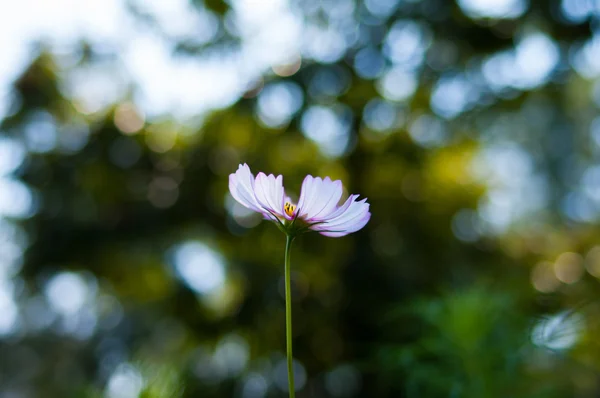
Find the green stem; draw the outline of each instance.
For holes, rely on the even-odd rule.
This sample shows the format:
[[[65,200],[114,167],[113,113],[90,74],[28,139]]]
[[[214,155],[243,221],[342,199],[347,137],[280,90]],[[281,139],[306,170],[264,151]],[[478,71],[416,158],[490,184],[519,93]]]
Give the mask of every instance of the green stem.
[[[285,290],[286,312],[286,334],[287,356],[288,383],[289,389],[289,398],[295,398],[294,378],[293,367],[292,342],[292,311],[291,288],[290,263],[290,259],[291,245],[294,238],[288,235],[286,240],[285,259]]]

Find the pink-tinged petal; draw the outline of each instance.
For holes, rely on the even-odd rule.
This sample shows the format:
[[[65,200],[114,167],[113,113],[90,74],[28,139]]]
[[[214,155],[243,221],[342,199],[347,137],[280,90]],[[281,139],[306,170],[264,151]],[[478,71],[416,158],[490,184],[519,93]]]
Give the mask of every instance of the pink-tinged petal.
[[[357,196],[354,196],[350,204],[345,211],[336,211],[336,216],[329,219],[322,223],[316,225],[315,228],[319,230],[340,229],[346,228],[348,226],[352,225],[353,221],[368,213],[369,205],[365,199],[358,201],[355,200]]]
[[[305,179],[302,185],[300,198],[298,204],[298,216],[308,221],[314,221],[322,219],[328,216],[336,207],[342,195],[342,185],[341,181],[333,181],[328,177],[322,179],[318,177],[314,178],[309,175]]]
[[[249,167],[247,164],[239,165],[238,171],[229,175],[229,189],[232,196],[235,200],[247,208],[259,212],[263,212],[255,197],[254,188],[254,176],[251,172]]]
[[[360,195],[353,194],[348,197],[348,198],[343,204],[331,212],[327,217],[323,217],[320,221],[324,221],[326,222],[335,219],[347,211],[347,210],[355,201],[359,196]]]
[[[278,216],[284,216],[283,205],[284,207],[284,198],[285,196],[283,186],[283,177],[280,175],[276,177],[272,174],[268,176],[261,172],[257,176],[254,183],[254,190],[256,199],[258,203],[267,214],[274,214]]]
[[[369,211],[364,216],[356,221],[353,226],[345,229],[341,232],[325,231],[318,232],[322,235],[330,237],[342,237],[349,234],[357,231],[363,228],[368,222],[370,220],[371,214]]]
[[[318,177],[313,178],[313,179],[309,189],[305,206],[300,210],[302,211],[301,215],[304,219],[309,218],[309,215],[314,214],[314,210],[319,204],[321,200],[322,184],[322,178]]]
[[[357,195],[352,195],[342,206],[332,213],[330,217],[324,222],[313,226],[310,228],[324,235],[332,237],[338,237],[346,235],[350,233],[355,232],[364,227],[370,218],[369,208],[370,204],[366,203],[366,199],[356,202]]]
[[[332,182],[327,176],[322,182],[313,205],[310,210],[310,212],[306,216],[307,221],[319,221],[328,219],[331,213],[335,211],[340,200],[343,192],[342,182],[338,180]]]
[[[302,183],[300,196],[297,207],[297,211],[298,217],[300,217],[306,214],[305,211],[311,204],[313,198],[312,197],[314,193],[313,185],[314,179],[311,175],[307,175]]]

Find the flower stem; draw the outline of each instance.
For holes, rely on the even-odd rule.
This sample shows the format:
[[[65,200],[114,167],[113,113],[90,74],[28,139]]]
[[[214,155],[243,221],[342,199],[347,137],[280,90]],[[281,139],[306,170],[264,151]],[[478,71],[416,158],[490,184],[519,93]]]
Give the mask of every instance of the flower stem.
[[[294,238],[288,235],[286,240],[285,259],[285,291],[286,313],[286,323],[287,367],[288,374],[289,398],[295,398],[294,378],[293,367],[292,342],[292,312],[291,287],[290,264],[290,259],[291,245]]]

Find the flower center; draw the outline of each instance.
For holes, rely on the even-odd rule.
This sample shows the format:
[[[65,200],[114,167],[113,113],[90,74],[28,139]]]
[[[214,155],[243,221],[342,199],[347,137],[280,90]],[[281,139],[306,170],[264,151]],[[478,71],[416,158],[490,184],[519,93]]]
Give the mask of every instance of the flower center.
[[[295,212],[296,206],[292,204],[289,202],[285,202],[284,206],[284,210],[285,212],[289,217],[293,217]]]

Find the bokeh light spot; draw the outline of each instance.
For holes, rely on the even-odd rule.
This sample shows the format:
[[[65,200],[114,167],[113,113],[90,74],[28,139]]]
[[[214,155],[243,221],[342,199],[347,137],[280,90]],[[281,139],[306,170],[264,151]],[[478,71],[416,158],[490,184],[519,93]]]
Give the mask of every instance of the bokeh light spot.
[[[509,19],[517,18],[524,14],[528,6],[528,0],[459,0],[458,2],[461,8],[470,16],[474,18],[511,18]]]
[[[348,397],[352,396],[359,390],[361,382],[359,372],[353,367],[349,365],[342,365],[325,374],[325,386],[328,392],[335,397]]]
[[[62,272],[52,277],[45,286],[45,296],[53,310],[62,315],[67,316],[72,315],[78,312],[83,308],[87,301],[89,292],[85,280],[78,274],[70,272]]]
[[[593,276],[600,279],[600,246],[596,246],[589,250],[585,258],[585,267],[588,272]]]
[[[374,99],[369,101],[365,107],[363,113],[363,120],[368,127],[379,132],[385,132],[392,129],[397,126],[399,112],[396,108],[394,104],[380,99]]]
[[[417,78],[412,72],[408,72],[401,68],[392,68],[383,75],[379,80],[377,84],[377,91],[384,97],[393,101],[403,101],[409,99],[416,91],[418,84]]]
[[[225,266],[222,257],[206,245],[199,242],[191,241],[175,246],[171,251],[171,261],[178,275],[191,289],[200,294],[208,294],[222,287],[226,280]]]
[[[572,284],[578,281],[582,277],[584,272],[583,263],[583,258],[579,254],[571,252],[565,252],[558,257],[554,265],[554,269],[557,279],[568,284]]]
[[[289,391],[287,373],[287,364],[285,360],[281,360],[277,362],[273,371],[273,376],[275,384],[280,390],[285,392]],[[306,383],[307,379],[306,371],[303,365],[297,360],[293,360],[293,369],[295,381],[295,385],[294,386],[296,392],[302,389]]]
[[[266,126],[274,128],[282,127],[288,123],[292,117],[301,107],[303,103],[303,93],[301,88],[294,83],[288,82],[279,82],[266,85],[259,95],[257,103],[257,112],[260,119]]]
[[[306,137],[317,143],[321,152],[328,156],[335,157],[342,155],[348,147],[351,123],[351,111],[347,108],[340,106],[335,107],[313,106],[305,111],[302,117],[301,124],[302,131]]]
[[[114,371],[109,378],[106,389],[107,398],[138,398],[144,385],[144,381],[140,372],[134,366],[127,364],[120,364]]]
[[[534,267],[531,272],[531,282],[534,288],[540,292],[545,293],[550,293],[556,290],[560,287],[560,282],[555,276],[553,264],[549,262],[541,262]]]
[[[23,162],[25,158],[26,152],[22,144],[18,141],[14,139],[4,137],[0,137],[0,177],[7,175],[15,171]]]
[[[145,118],[143,114],[136,108],[134,104],[130,103],[123,103],[116,108],[114,115],[114,122],[117,128],[125,134],[133,134],[137,132],[143,128],[145,122]]]

